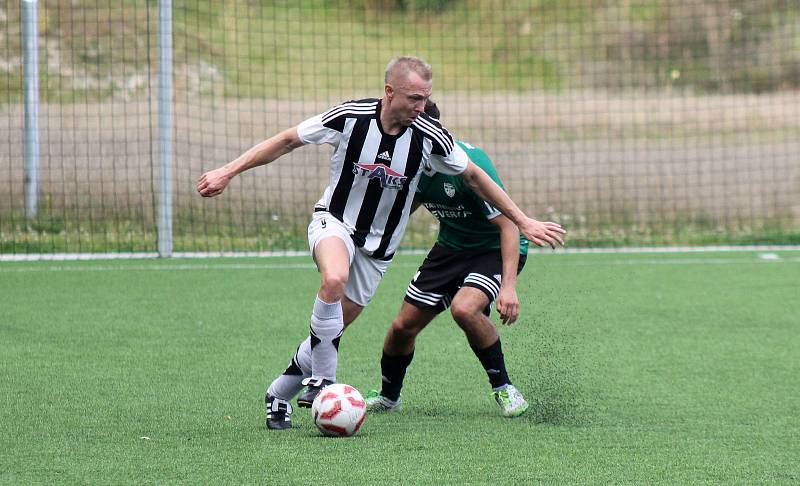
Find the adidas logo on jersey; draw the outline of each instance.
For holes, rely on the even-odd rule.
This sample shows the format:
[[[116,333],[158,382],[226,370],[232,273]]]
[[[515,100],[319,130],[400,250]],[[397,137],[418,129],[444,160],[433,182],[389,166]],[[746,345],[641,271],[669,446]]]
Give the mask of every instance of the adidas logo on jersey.
[[[388,151],[385,151],[380,154],[376,157],[379,159],[387,161],[391,161],[391,156]]]

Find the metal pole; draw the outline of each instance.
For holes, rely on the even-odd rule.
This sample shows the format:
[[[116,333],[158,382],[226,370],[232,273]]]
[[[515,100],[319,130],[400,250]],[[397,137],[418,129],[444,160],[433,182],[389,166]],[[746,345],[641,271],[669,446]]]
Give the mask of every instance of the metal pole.
[[[22,0],[24,67],[24,100],[25,112],[24,117],[25,183],[25,214],[27,219],[32,219],[36,217],[38,209],[39,187],[40,178],[39,161],[40,156],[38,115],[39,111],[38,49],[38,43],[37,0]]]
[[[171,0],[159,0],[159,95],[158,99],[159,121],[160,186],[160,192],[158,214],[158,255],[163,258],[172,256],[173,250],[172,217],[172,152],[173,114],[172,109],[173,83],[172,4]]]

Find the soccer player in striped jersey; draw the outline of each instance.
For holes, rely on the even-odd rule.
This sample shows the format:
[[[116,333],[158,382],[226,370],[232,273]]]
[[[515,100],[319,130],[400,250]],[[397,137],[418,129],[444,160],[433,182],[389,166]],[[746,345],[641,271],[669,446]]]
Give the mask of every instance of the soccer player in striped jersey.
[[[492,303],[496,301],[501,323],[511,325],[519,316],[519,303],[516,291],[517,274],[522,270],[527,256],[528,242],[513,223],[481,198],[457,177],[437,173],[423,176],[418,185],[413,209],[422,204],[440,222],[438,239],[408,287],[401,309],[386,334],[381,361],[382,390],[369,390],[366,397],[367,409],[372,412],[395,411],[401,409],[400,394],[407,368],[413,359],[416,337],[438,314],[450,307],[453,318],[466,334],[468,343],[487,373],[493,396],[505,417],[517,417],[527,410],[528,404],[521,393],[512,383],[508,375],[499,335],[489,316]],[[498,185],[502,184],[491,161],[484,151],[465,142],[458,141],[471,160],[488,174]],[[426,113],[438,120],[440,111],[432,101],[426,108]]]
[[[423,111],[432,89],[431,67],[419,58],[406,56],[393,59],[386,68],[383,97],[344,103],[282,132],[256,145],[226,165],[202,174],[196,188],[204,198],[220,195],[235,176],[247,170],[269,163],[307,143],[332,145],[329,184],[315,208],[308,230],[310,250],[321,275],[321,283],[312,309],[310,335],[299,347],[285,372],[272,382],[267,391],[267,428],[291,428],[289,400],[306,384],[307,388],[297,399],[298,406],[309,407],[320,389],[336,380],[339,340],[344,327],[355,319],[371,299],[404,233],[415,191],[423,170],[457,175],[506,215],[536,244],[555,246],[563,243],[564,230],[556,223],[538,221],[526,216],[502,190],[457,147],[448,131]],[[300,363],[307,356],[308,362]]]

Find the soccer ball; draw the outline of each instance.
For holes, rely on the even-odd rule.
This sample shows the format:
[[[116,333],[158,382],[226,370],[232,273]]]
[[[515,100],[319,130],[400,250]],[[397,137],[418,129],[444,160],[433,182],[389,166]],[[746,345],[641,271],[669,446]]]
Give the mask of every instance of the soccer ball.
[[[314,423],[324,435],[338,437],[345,437],[354,435],[359,429],[363,423],[366,415],[365,401],[359,391],[352,386],[340,383],[336,383],[323,388],[318,394],[312,403],[311,412]]]

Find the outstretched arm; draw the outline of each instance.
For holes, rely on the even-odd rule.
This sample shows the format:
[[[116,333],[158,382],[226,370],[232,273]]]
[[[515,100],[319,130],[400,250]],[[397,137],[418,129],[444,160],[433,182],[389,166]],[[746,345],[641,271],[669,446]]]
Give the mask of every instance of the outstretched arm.
[[[519,262],[520,248],[519,230],[515,224],[502,214],[490,220],[500,229],[500,246],[502,261],[502,267],[500,291],[496,302],[502,323],[511,325],[518,319],[520,309],[518,297],[516,292],[517,272]]]
[[[252,168],[267,164],[303,145],[296,127],[292,127],[254,146],[234,160],[219,168],[204,173],[197,182],[197,191],[204,197],[213,197],[222,193],[234,176]]]
[[[470,161],[461,176],[471,189],[486,201],[490,203],[519,227],[519,229],[529,241],[541,247],[548,245],[553,249],[557,245],[564,245],[562,236],[567,232],[556,222],[541,222],[527,216],[501,188],[479,167]]]

